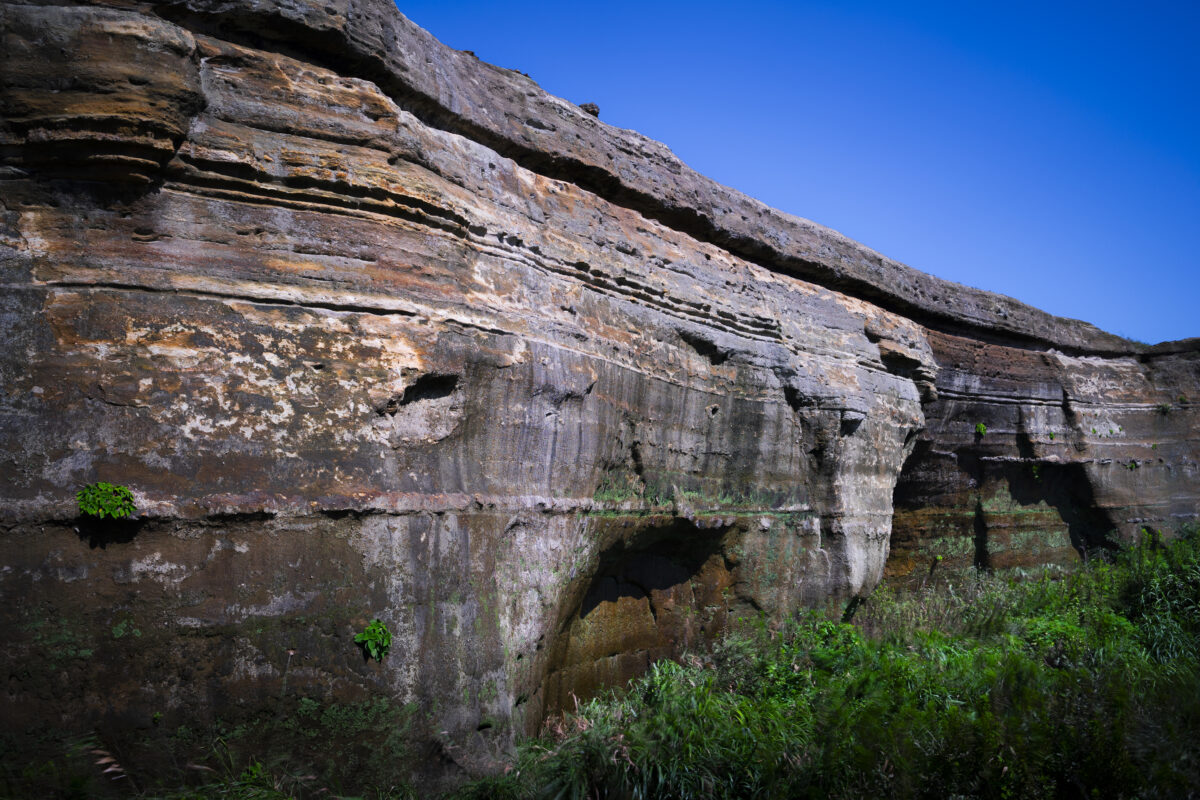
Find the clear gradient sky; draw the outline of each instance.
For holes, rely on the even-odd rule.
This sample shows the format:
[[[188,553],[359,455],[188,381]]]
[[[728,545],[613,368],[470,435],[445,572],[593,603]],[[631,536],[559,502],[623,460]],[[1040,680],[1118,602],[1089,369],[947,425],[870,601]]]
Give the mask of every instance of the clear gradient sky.
[[[599,104],[602,121],[659,139],[696,170],[782,210],[817,221],[919,270],[1014,297],[1058,315],[1088,320],[1104,329],[1150,343],[1200,335],[1200,0],[1105,2],[887,2],[822,0],[814,2],[472,2],[397,0],[400,10],[450,47],[473,50],[485,61],[526,72],[546,90],[574,102]]]

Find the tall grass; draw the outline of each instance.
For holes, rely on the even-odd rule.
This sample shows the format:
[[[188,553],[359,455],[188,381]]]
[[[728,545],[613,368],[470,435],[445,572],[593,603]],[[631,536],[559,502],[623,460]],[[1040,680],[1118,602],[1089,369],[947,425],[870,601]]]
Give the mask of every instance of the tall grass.
[[[1095,561],[1074,571],[1051,570],[1000,577],[983,573],[905,594],[881,589],[859,608],[851,625],[812,611],[777,629],[751,624],[725,637],[712,651],[656,664],[646,676],[551,723],[544,738],[523,744],[507,774],[465,786],[458,796],[524,798],[760,798],[961,797],[1000,798],[1101,797],[1173,798],[1196,796],[1200,782],[1200,538],[1192,528],[1171,545],[1150,541],[1108,563]]]

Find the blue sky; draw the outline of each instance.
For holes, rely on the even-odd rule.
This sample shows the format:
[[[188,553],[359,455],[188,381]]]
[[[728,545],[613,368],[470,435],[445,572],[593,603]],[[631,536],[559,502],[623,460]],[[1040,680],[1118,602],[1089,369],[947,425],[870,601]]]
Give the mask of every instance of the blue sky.
[[[1062,316],[1084,319],[1110,331],[1151,343],[1200,334],[1200,2],[949,2],[637,3],[399,2],[400,10],[449,46],[473,50],[485,61],[526,72],[547,91],[578,103],[596,102],[606,123],[634,129],[665,143],[692,168],[778,208],[826,225],[916,269],[1008,295]]]

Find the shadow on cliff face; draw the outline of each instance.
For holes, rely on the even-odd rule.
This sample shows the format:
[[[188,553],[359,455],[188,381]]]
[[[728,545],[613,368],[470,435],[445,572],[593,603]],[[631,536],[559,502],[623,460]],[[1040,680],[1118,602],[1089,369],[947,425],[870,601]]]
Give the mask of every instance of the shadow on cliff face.
[[[700,530],[687,520],[676,520],[670,524],[641,531],[631,542],[621,542],[602,554],[599,570],[582,602],[578,618],[584,619],[605,602],[618,602],[623,598],[651,598],[650,611],[655,613],[653,598],[687,582],[698,573],[706,561],[720,551],[720,540],[727,528]]]
[[[980,487],[990,484],[1005,485],[1012,500],[1021,506],[1032,507],[1044,503],[1055,511],[1066,526],[1071,546],[1085,559],[1090,551],[1115,547],[1109,536],[1116,528],[1106,512],[1097,507],[1092,487],[1083,465],[1036,461],[998,462],[981,459],[974,453],[959,451],[959,461]],[[976,545],[976,566],[990,566],[990,560],[987,551],[988,525],[982,502],[977,499],[977,512],[975,521]],[[1018,438],[1018,449],[1024,454]]]
[[[573,709],[576,700],[586,700],[605,688],[621,685],[644,672],[656,660],[678,656],[687,649],[712,639],[725,625],[727,591],[733,584],[731,569],[724,556],[724,542],[730,527],[701,528],[686,519],[674,519],[648,526],[613,544],[600,554],[598,566],[576,611],[569,616],[550,656],[545,683],[545,711],[547,715]]]
[[[76,523],[74,529],[79,538],[86,542],[91,549],[105,549],[111,544],[125,544],[132,541],[148,521],[144,519],[100,519],[92,517],[81,517]]]
[[[1009,463],[1004,465],[1003,474],[1013,498],[1023,505],[1034,505],[1043,501],[1056,510],[1066,524],[1072,545],[1085,559],[1090,551],[1113,549],[1118,545],[1109,537],[1116,527],[1107,513],[1096,505],[1094,494],[1083,464],[1067,464],[1044,462],[1031,464]]]
[[[991,566],[987,543],[987,526],[986,517],[981,498],[977,498],[972,524],[973,530],[974,558],[973,565],[978,570],[989,570]]]
[[[946,566],[988,569],[1070,560],[1071,549],[1083,556],[1115,546],[1110,537],[1115,527],[1106,510],[1098,508],[1084,465],[1037,460],[1027,442],[1017,439],[1018,459],[983,456],[976,447],[963,447],[953,452],[933,450],[928,441],[919,442],[904,464],[893,493],[893,539],[887,574],[898,577],[924,574],[921,567],[946,558]]]

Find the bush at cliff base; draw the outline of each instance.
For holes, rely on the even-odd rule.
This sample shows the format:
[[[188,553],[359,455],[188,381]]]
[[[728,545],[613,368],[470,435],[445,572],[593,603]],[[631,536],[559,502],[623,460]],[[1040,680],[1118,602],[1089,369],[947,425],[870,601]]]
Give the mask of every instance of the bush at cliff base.
[[[761,623],[729,636],[711,653],[660,663],[626,690],[583,704],[576,714],[551,721],[543,738],[523,744],[507,774],[465,786],[459,797],[797,798],[926,797],[1035,798],[1056,797],[1193,797],[1200,782],[1200,538],[1193,527],[1170,546],[1152,541],[1108,561],[1096,559],[1075,571],[998,577],[985,574],[903,595],[877,590],[850,626],[813,612],[774,630]]]

